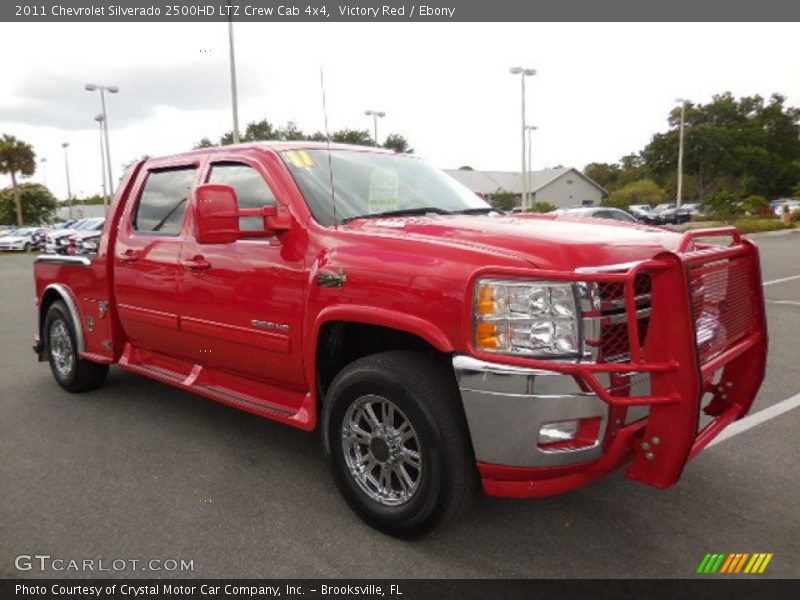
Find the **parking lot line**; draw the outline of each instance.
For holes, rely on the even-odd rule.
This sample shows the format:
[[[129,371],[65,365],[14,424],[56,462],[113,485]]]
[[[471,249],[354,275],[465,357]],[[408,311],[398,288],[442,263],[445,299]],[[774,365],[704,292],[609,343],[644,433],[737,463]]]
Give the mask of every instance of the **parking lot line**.
[[[761,285],[766,286],[781,283],[797,279],[800,279],[800,275],[795,275],[765,282]]]
[[[800,393],[791,397],[750,415],[730,425],[716,438],[707,446],[710,447],[715,445],[738,434],[748,430],[768,420],[781,415],[800,406]]]
[[[768,300],[765,302],[772,304],[793,305],[800,306],[800,301],[786,300]]]

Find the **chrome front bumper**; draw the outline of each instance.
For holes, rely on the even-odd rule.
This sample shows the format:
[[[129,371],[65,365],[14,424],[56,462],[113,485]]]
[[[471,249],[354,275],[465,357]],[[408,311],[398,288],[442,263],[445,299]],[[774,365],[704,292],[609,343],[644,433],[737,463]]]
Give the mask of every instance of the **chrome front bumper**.
[[[483,361],[464,355],[455,355],[453,365],[467,419],[476,458],[479,462],[521,467],[541,467],[565,465],[593,460],[602,455],[602,444],[608,424],[609,405],[592,392],[582,389],[573,376],[553,371],[525,368]],[[600,418],[601,424],[595,445],[574,449],[546,450],[538,446],[539,431],[544,424],[566,420]],[[636,415],[630,414],[627,423],[645,415],[641,410]]]

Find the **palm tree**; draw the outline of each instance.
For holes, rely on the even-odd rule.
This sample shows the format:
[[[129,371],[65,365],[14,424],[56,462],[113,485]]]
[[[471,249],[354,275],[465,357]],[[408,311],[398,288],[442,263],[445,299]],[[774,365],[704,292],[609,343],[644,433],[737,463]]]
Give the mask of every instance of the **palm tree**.
[[[35,156],[32,146],[5,133],[0,141],[0,173],[7,173],[11,176],[18,226],[23,226],[23,217],[21,200],[16,177],[17,173],[27,176],[33,175],[36,167]]]

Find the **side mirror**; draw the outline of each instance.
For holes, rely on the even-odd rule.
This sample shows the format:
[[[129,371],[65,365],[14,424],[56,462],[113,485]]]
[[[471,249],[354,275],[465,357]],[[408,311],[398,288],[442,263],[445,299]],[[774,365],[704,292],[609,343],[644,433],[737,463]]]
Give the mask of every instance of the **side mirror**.
[[[196,188],[196,210],[195,214],[196,236],[198,243],[205,244],[223,244],[233,242],[240,238],[238,204],[235,190],[231,186],[219,184],[204,184]]]

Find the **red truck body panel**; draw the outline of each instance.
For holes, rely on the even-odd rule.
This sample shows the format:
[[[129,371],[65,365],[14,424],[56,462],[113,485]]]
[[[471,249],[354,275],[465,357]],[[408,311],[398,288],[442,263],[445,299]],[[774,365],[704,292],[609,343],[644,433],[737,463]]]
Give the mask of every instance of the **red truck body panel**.
[[[317,225],[278,151],[318,147],[308,143],[252,144],[204,150],[136,164],[122,181],[109,214],[97,256],[92,261],[42,261],[35,264],[36,294],[41,313],[54,298],[70,298],[82,328],[81,356],[96,362],[110,363],[169,384],[305,430],[316,428],[319,401],[317,383],[319,338],[326,323],[342,321],[375,325],[412,334],[443,354],[465,353],[477,359],[514,366],[546,369],[567,375],[608,403],[612,417],[601,457],[587,463],[531,468],[477,462],[486,494],[523,497],[554,494],[585,484],[630,461],[628,476],[663,488],[675,483],[686,461],[698,453],[724,426],[747,413],[764,374],[767,338],[756,246],[727,230],[706,233],[735,236],[728,247],[697,244],[694,237],[652,227],[530,215],[494,218],[470,216],[396,218],[359,220],[334,228]],[[646,345],[641,346],[635,310],[627,313],[629,357],[625,362],[565,362],[489,354],[474,347],[471,331],[474,281],[485,275],[620,284],[626,300],[633,301],[637,276],[644,273],[652,280],[652,311]],[[197,168],[193,187],[207,181],[211,163],[223,161],[243,163],[258,170],[292,218],[292,228],[269,239],[243,239],[231,244],[201,245],[194,239],[194,191],[189,191],[184,225],[178,236],[141,235],[132,230],[131,215],[149,170],[189,166]],[[706,358],[695,342],[699,307],[693,304],[691,272],[725,264],[741,270],[739,285],[747,287],[749,316],[726,346]],[[635,397],[610,392],[598,380],[598,375],[627,376],[634,372],[651,374],[651,393]],[[628,424],[614,423],[613,416],[633,406],[649,406],[649,418]],[[709,411],[716,419],[698,436],[699,395],[715,395]],[[345,286],[319,286],[318,275],[346,272]],[[606,265],[629,265],[606,272]],[[195,269],[199,258],[210,266]],[[706,310],[722,311],[717,303]]]

